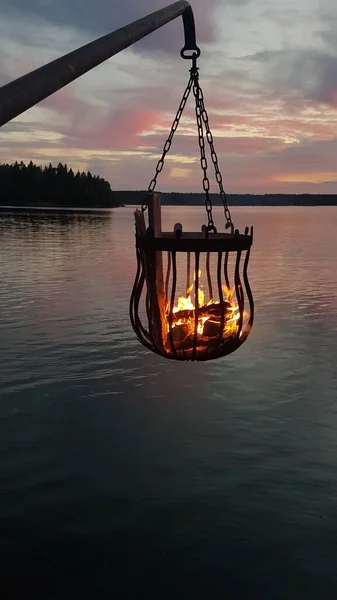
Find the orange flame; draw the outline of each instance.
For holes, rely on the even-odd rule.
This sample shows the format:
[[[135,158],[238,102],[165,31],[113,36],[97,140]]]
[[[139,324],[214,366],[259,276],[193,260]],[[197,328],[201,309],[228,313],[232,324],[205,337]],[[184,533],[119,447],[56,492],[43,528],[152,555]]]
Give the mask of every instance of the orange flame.
[[[226,311],[224,323],[224,334],[227,336],[237,333],[238,324],[237,323],[240,318],[240,313],[239,308],[233,298],[234,288],[230,289],[223,285],[222,287],[225,303],[226,301]],[[173,314],[175,315],[182,311],[189,311],[194,312],[195,308],[191,298],[191,294],[195,284],[193,284],[186,290],[186,296],[182,296],[178,298],[177,305],[173,307]],[[172,324],[172,327],[184,326],[184,337],[193,334],[195,323],[195,314],[179,316]],[[205,306],[205,296],[200,284],[201,272],[199,269],[198,278],[198,304],[199,308],[208,306],[221,304],[218,300],[210,299]],[[198,315],[197,333],[204,336],[204,329],[206,321],[212,321],[212,314],[206,315]],[[170,310],[170,304],[167,307],[167,315]],[[194,280],[195,282],[195,273]]]
[[[192,302],[191,297],[191,293],[194,287],[194,284],[191,284],[187,290],[186,295],[178,298],[178,305],[173,308],[173,313],[176,313],[182,310],[193,310],[196,308]],[[198,287],[198,307],[204,306],[205,301],[204,296],[204,292]],[[201,273],[200,269],[198,276],[200,281]],[[195,272],[194,274],[194,282],[195,280]]]

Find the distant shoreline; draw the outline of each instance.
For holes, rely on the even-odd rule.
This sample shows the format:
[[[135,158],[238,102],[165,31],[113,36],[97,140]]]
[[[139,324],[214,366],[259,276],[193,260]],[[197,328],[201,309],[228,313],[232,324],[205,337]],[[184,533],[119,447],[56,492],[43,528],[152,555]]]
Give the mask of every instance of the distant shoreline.
[[[337,194],[227,194],[228,203],[230,207],[241,206],[337,206]],[[205,193],[173,193],[160,193],[161,201],[162,206],[168,205],[177,206],[197,206],[204,205],[205,201]],[[146,196],[147,192],[141,191],[137,192],[136,191],[114,191],[115,198],[124,205],[140,205]],[[213,206],[222,206],[219,194],[211,194],[210,196]]]
[[[44,166],[35,164],[31,161],[26,165],[23,161],[10,164],[0,163],[0,209],[14,209],[45,210],[101,210],[115,208],[122,206],[141,206],[148,195],[148,190],[112,190],[111,185],[108,181],[90,172],[75,172],[65,164],[59,163],[56,167],[50,163]],[[239,206],[337,206],[337,184],[336,194],[316,194],[302,193],[298,194],[280,193],[274,193],[256,194],[244,193],[239,194],[227,193],[228,204],[232,207]],[[205,193],[201,190],[197,192],[163,192],[159,191],[162,206],[201,206],[205,204]],[[222,206],[219,192],[209,194],[213,206]]]
[[[69,206],[69,207],[53,205],[46,206],[40,205],[0,205],[0,210],[9,210],[13,211],[17,210],[38,211],[57,211],[64,212],[68,211],[77,212],[107,212],[113,209],[119,208],[123,206],[99,207],[95,206],[89,207],[84,206],[84,207]]]
[[[277,198],[273,195],[260,196],[259,195],[241,198],[236,196],[235,198],[227,196],[229,207],[288,207],[298,207],[337,206],[337,195],[332,195],[328,198],[315,195],[304,195],[300,198],[293,195],[285,197],[281,199]],[[0,204],[0,212],[5,210],[18,211],[58,211],[63,212],[67,211],[78,212],[107,212],[116,209],[126,207],[140,207],[144,198],[144,194],[137,198],[138,193],[134,193],[130,199],[126,198],[120,204],[90,206],[86,205],[80,206],[69,206],[53,204],[35,204],[31,203],[27,204]],[[195,193],[196,198],[191,198],[192,194],[188,194],[189,198],[184,202],[184,195],[176,194],[179,198],[179,202],[169,199],[170,194],[161,194],[161,203],[163,207],[167,206],[184,207],[199,207],[204,205],[204,197]],[[214,207],[222,207],[218,196],[211,199]]]

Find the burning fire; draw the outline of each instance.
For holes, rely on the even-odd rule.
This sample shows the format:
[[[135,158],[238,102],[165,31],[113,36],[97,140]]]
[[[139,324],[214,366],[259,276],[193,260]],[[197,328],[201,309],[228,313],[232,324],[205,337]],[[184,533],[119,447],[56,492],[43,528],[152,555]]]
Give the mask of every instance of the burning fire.
[[[173,309],[173,317],[172,330],[174,337],[177,341],[181,341],[194,333],[195,321],[195,307],[192,301],[191,296],[194,287],[194,283],[186,290],[186,296],[179,297],[177,305]],[[198,304],[200,313],[198,317],[197,333],[205,337],[211,337],[216,336],[220,333],[221,317],[221,312],[217,308],[220,304],[218,300],[210,299],[205,305],[205,295],[199,284],[198,289]],[[224,333],[226,337],[237,333],[237,322],[240,317],[239,307],[235,302],[233,298],[234,288],[231,290],[224,285],[222,287],[225,306]],[[167,305],[167,316],[170,310],[170,305]],[[201,275],[201,271],[199,271],[199,282]]]

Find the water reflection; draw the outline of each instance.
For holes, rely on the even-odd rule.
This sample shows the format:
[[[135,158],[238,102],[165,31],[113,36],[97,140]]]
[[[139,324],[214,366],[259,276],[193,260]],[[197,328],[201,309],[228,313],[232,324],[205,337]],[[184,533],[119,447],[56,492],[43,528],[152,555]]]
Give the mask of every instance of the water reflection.
[[[59,225],[61,234],[76,227],[83,226],[106,227],[109,223],[114,214],[114,210],[65,210],[61,209],[57,210],[53,209],[27,209],[23,210],[19,209],[0,209],[0,231],[5,231],[9,229],[16,229],[23,233],[28,230],[38,233],[50,230],[55,230]]]
[[[6,549],[3,563],[14,582],[26,571],[36,591],[51,565],[60,573],[85,571],[95,593],[103,581],[110,595],[118,581],[139,596],[137,584],[158,573],[163,581],[186,585],[197,598],[201,584],[205,599],[217,583],[218,597],[267,598],[301,597],[309,599],[336,597],[336,519],[337,485],[336,341],[337,301],[336,237],[337,209],[234,209],[236,226],[255,225],[255,237],[249,272],[256,305],[256,322],[246,344],[229,358],[200,365],[174,363],[148,353],[136,340],[129,324],[128,303],[135,272],[133,209],[119,209],[107,214],[0,214],[0,414],[3,472],[1,542]],[[165,228],[180,220],[186,229],[200,228],[202,209],[164,207]],[[35,546],[41,554],[31,553],[32,526]],[[60,575],[60,587],[67,585],[66,576]],[[221,219],[221,210],[215,210],[216,219]]]

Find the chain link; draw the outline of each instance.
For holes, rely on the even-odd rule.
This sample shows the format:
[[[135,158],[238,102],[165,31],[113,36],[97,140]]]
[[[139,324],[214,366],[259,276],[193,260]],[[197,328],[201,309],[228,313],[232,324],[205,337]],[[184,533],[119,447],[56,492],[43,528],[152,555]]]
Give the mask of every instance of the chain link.
[[[206,138],[210,148],[210,153],[215,173],[215,177],[219,187],[220,195],[224,208],[224,212],[226,223],[225,227],[234,230],[230,212],[227,202],[227,197],[223,187],[223,182],[221,173],[219,168],[217,155],[214,146],[213,136],[210,129],[208,115],[205,106],[203,93],[199,83],[199,76],[198,69],[196,65],[196,57],[193,57],[193,65],[190,71],[191,75],[187,86],[184,93],[174,120],[172,124],[169,136],[166,141],[163,150],[162,155],[157,164],[155,174],[149,185],[147,194],[142,204],[141,210],[145,211],[148,204],[148,195],[154,191],[157,183],[157,179],[164,166],[165,158],[171,147],[173,137],[178,127],[183,112],[192,88],[195,99],[195,110],[198,133],[198,139],[200,151],[200,163],[203,174],[203,187],[206,197],[205,204],[208,220],[208,231],[216,232],[216,228],[214,224],[212,212],[212,204],[210,194],[210,184],[207,172],[208,166],[205,149],[205,145],[204,128],[206,133]]]
[[[210,186],[208,177],[206,172],[207,166],[207,161],[205,157],[204,147],[203,124],[207,135],[206,136],[210,149],[210,153],[215,173],[215,177],[219,187],[220,197],[223,204],[226,223],[224,227],[234,229],[229,208],[227,202],[227,197],[223,187],[223,182],[221,173],[219,167],[217,155],[214,146],[213,136],[210,129],[208,115],[204,103],[204,98],[202,90],[199,84],[199,77],[197,69],[192,72],[193,84],[193,92],[195,97],[199,144],[201,153],[201,166],[204,171],[203,185],[206,196],[205,204],[208,217],[208,224],[209,228],[214,228],[214,224],[212,214],[212,205],[209,193]]]
[[[198,72],[196,68],[194,68],[191,74],[193,81],[193,92],[195,99],[195,110],[198,133],[198,140],[200,151],[200,163],[203,174],[203,187],[206,196],[205,201],[205,206],[208,219],[208,231],[216,231],[213,219],[212,210],[212,204],[209,191],[210,189],[210,184],[207,172],[208,165],[205,150],[204,131],[203,126],[202,109],[202,105],[200,101],[200,88],[198,82]]]
[[[155,174],[149,185],[148,190],[148,194],[154,191],[157,183],[157,179],[159,174],[162,170],[164,165],[165,158],[171,147],[173,137],[177,129],[183,112],[190,94],[192,87],[193,81],[192,77],[191,77],[186,88],[181,101],[177,112],[174,120],[172,124],[169,136],[165,143],[162,155],[157,164]],[[147,196],[142,203],[141,209],[144,213],[147,207]]]

